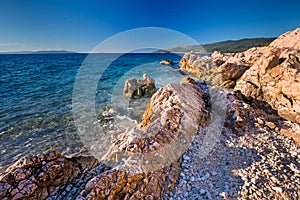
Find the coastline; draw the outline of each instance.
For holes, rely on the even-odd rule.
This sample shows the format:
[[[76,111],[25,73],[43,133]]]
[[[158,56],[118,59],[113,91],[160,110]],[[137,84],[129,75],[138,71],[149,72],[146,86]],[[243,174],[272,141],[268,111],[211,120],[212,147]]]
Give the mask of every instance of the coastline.
[[[195,76],[208,84],[212,83],[221,97],[225,100],[225,104],[216,105],[226,112],[225,126],[213,149],[208,157],[203,157],[199,154],[209,119],[205,114],[210,112],[211,103],[205,98],[210,95],[198,79],[184,79],[180,84],[162,87],[152,98],[148,108],[145,112],[142,122],[144,130],[159,122],[156,117],[167,120],[161,116],[167,116],[171,122],[165,128],[170,131],[154,133],[153,137],[157,145],[150,149],[148,141],[138,139],[134,140],[125,134],[118,144],[117,149],[135,152],[154,151],[160,148],[172,138],[178,138],[174,134],[178,127],[185,126],[180,116],[189,116],[188,119],[197,119],[191,123],[199,125],[193,143],[181,157],[164,168],[148,173],[139,173],[131,174],[125,170],[106,167],[103,162],[91,157],[66,157],[57,152],[49,151],[24,158],[12,165],[0,175],[0,198],[57,199],[61,198],[84,199],[96,198],[115,199],[145,198],[186,199],[196,198],[219,199],[263,199],[267,198],[282,199],[299,199],[300,156],[299,139],[300,130],[299,105],[299,87],[291,87],[294,85],[298,86],[300,66],[299,57],[300,43],[299,36],[300,28],[277,38],[267,47],[253,48],[241,53],[231,54],[213,53],[211,57],[205,58],[192,54],[186,54],[180,62],[182,71],[192,72]],[[207,64],[216,66],[207,75]],[[161,112],[157,115],[155,110],[172,110],[168,113]],[[202,108],[197,111],[183,105],[190,105],[194,108]],[[175,103],[178,98],[184,104],[180,105]],[[161,108],[160,103],[166,107]],[[160,121],[163,125],[167,124]]]

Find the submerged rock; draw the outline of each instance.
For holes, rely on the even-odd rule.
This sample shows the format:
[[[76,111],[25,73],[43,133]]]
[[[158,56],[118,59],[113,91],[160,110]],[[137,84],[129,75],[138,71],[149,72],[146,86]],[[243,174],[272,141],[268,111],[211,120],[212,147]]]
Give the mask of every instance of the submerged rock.
[[[145,74],[144,74],[142,78],[137,80],[138,79],[133,78],[127,79],[124,85],[123,94],[125,96],[128,98],[139,98],[143,96],[147,97],[151,97],[156,91],[155,84],[155,80],[150,77],[149,75]]]

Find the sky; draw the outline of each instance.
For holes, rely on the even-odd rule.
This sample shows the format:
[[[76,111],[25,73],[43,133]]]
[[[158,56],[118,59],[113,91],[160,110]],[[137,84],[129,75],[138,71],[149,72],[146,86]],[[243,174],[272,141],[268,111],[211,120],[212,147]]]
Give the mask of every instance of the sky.
[[[81,52],[90,52],[93,48],[106,39],[124,31],[144,27],[160,27],[174,30],[184,34],[194,39],[199,43],[203,44],[227,40],[234,40],[243,38],[264,37],[276,37],[285,32],[300,27],[300,0],[294,0],[229,0],[223,1],[177,0],[62,0],[1,0],[0,5],[0,52],[32,50],[69,50]]]

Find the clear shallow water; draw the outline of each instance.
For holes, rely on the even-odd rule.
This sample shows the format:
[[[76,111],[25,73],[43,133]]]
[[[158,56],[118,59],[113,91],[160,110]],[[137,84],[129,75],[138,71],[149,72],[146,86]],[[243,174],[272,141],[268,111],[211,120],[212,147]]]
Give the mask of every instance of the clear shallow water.
[[[169,54],[127,54],[122,56],[110,63],[111,59],[119,56],[111,54],[94,54],[86,59],[88,54],[47,54],[41,55],[38,54],[34,55],[0,55],[0,67],[1,71],[0,84],[0,171],[8,165],[14,162],[22,156],[44,150],[49,149],[53,149],[68,153],[80,152],[84,147],[77,134],[72,115],[72,96],[73,88],[77,73],[80,67],[90,71],[96,68],[101,69],[102,75],[100,78],[100,73],[96,74],[100,79],[97,88],[95,92],[96,111],[100,111],[104,106],[109,105],[115,107],[119,115],[125,115],[137,120],[139,119],[145,108],[149,99],[142,99],[138,101],[129,101],[122,96],[123,85],[126,79],[131,77],[140,78],[145,72],[156,80],[156,85],[158,88],[172,82],[178,82],[182,77],[179,71],[168,66],[163,66],[158,63],[163,59],[171,59],[174,61],[179,61],[181,56]],[[89,79],[89,73],[84,79]]]

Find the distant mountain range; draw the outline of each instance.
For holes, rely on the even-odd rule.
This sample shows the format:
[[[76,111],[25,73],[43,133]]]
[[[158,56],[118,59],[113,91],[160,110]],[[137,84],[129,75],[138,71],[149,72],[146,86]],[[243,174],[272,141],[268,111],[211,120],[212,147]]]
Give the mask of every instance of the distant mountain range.
[[[245,38],[247,39],[234,40],[230,40],[219,42],[207,44],[199,45],[185,46],[181,46],[173,47],[162,50],[156,50],[152,48],[149,48],[141,49],[131,52],[134,53],[152,53],[150,52],[157,53],[183,53],[192,51],[200,53],[211,53],[215,51],[225,52],[230,53],[241,52],[253,47],[258,47],[265,46],[269,45],[272,41],[276,39],[277,38]],[[66,54],[77,53],[79,52],[64,50],[43,50],[41,51],[28,51],[6,52],[0,52],[0,54]]]
[[[60,50],[43,50],[41,51],[24,51],[8,52],[0,52],[0,54],[63,54],[78,53],[74,51]]]
[[[211,53],[215,51],[225,52],[230,53],[241,52],[253,47],[258,47],[265,46],[269,45],[272,41],[276,39],[277,38],[249,38],[245,39],[235,40],[230,40],[219,42],[207,44],[200,45],[186,46],[180,46],[168,48],[164,50],[158,50],[154,52],[159,53],[163,53],[182,52],[188,52],[192,51],[202,53]]]

